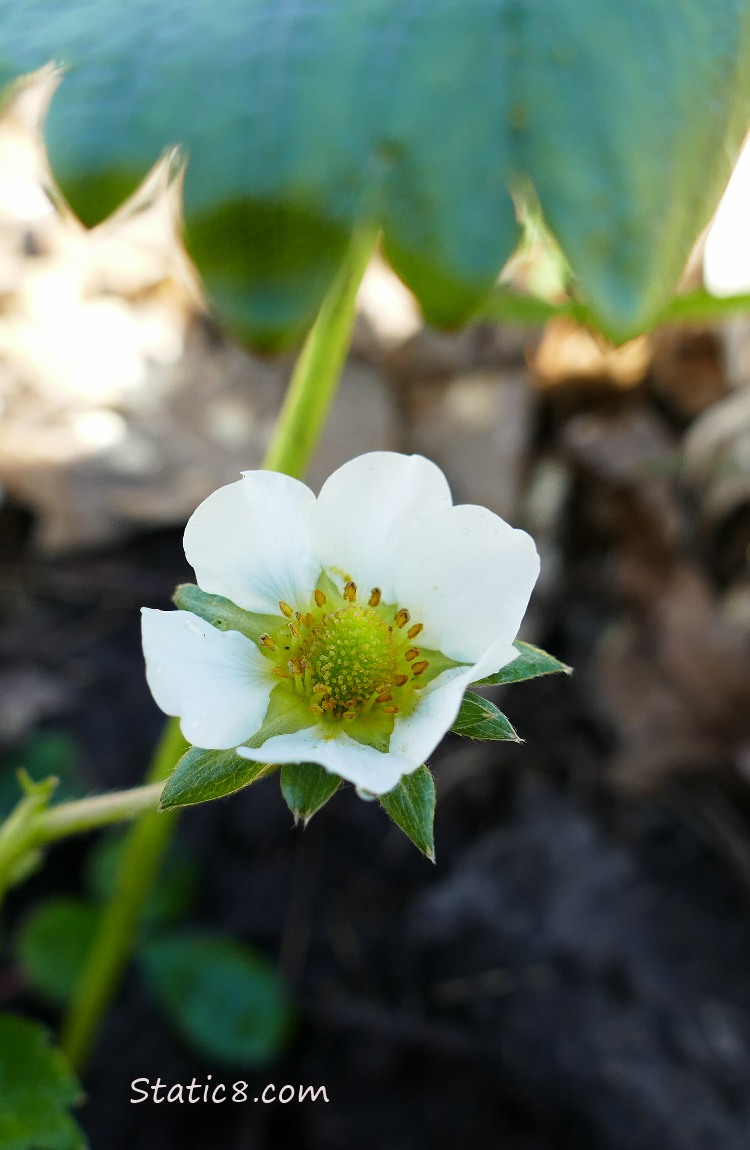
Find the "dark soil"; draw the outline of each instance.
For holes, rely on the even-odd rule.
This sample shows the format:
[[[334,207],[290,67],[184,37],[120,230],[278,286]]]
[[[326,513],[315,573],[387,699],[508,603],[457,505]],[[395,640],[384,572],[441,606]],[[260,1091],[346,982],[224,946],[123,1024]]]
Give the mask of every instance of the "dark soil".
[[[593,652],[613,606],[589,569],[561,603],[541,605],[547,629],[537,639],[577,666],[577,675],[511,688],[501,704],[527,741],[524,746],[471,744],[450,736],[434,758],[438,797],[436,867],[425,861],[381,812],[346,788],[302,832],[295,829],[273,778],[239,795],[186,812],[181,823],[182,844],[200,864],[202,881],[191,924],[232,933],[279,962],[294,990],[300,1016],[294,1040],[281,1062],[259,1073],[211,1065],[182,1043],[162,1020],[135,968],[130,972],[85,1079],[88,1100],[80,1115],[95,1150],[254,1149],[452,1150],[465,1146],[525,1150],[745,1150],[750,1143],[750,922],[744,851],[748,828],[743,799],[721,773],[679,776],[648,796],[622,792],[608,782],[607,767],[622,743],[595,683]],[[0,668],[11,679],[27,675],[60,688],[40,720],[76,737],[91,790],[138,782],[162,720],[145,686],[138,636],[139,605],[166,606],[173,584],[188,577],[177,532],[149,535],[115,551],[49,563],[28,554],[24,514],[7,507],[0,514],[2,569]],[[207,1082],[248,1080],[250,1101],[243,1104],[130,1104],[132,1079]],[[34,900],[51,892],[77,890],[89,839],[56,847],[46,868],[11,896],[9,930]],[[254,1104],[265,1083],[325,1086],[329,1102]],[[3,1008],[26,1010],[53,1023],[56,1018],[23,991],[6,953]],[[720,831],[704,812],[732,808],[732,833]]]

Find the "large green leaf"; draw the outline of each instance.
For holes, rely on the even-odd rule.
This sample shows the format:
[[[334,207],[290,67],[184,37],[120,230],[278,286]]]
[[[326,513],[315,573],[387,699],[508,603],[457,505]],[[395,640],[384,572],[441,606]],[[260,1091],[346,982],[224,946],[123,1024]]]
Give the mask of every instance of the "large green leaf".
[[[384,226],[386,251],[433,321],[458,324],[480,304],[516,242],[517,228],[508,187],[537,200],[594,313],[608,332],[623,338],[653,321],[673,288],[692,243],[716,204],[747,125],[750,90],[750,0],[629,0],[356,0],[190,0],[132,0],[124,5],[105,0],[0,0],[0,83],[55,59],[69,67],[49,116],[49,145],[56,174],[76,210],[90,223],[108,213],[134,188],[165,147],[181,143],[190,155],[184,197],[188,240],[217,307],[234,326],[267,346],[288,339],[310,322],[355,223],[376,216]]]
[[[83,1150],[87,1143],[83,1133],[67,1111],[81,1099],[80,1087],[60,1052],[50,1045],[46,1030],[39,1024],[13,1015],[3,1014],[0,1018],[0,1150]]]
[[[184,1037],[207,1057],[227,1064],[252,1067],[265,1065],[277,1055],[287,1040],[292,1020],[292,1009],[285,985],[281,977],[266,959],[248,947],[231,939],[203,934],[187,933],[154,941],[144,949],[142,960],[150,987],[169,1018]]]

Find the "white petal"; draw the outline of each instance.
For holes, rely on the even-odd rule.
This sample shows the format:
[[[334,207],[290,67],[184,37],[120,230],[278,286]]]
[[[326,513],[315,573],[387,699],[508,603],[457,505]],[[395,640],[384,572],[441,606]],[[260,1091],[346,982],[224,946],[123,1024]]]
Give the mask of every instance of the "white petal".
[[[237,747],[237,754],[252,760],[267,763],[308,762],[318,763],[331,772],[374,794],[382,794],[392,789],[404,774],[410,772],[420,765],[390,751],[385,753],[359,743],[343,732],[335,738],[325,738],[319,727],[305,729],[294,734],[273,736],[257,748]]]
[[[159,707],[167,714],[180,717],[183,734],[190,743],[208,749],[228,749],[247,740],[259,729],[268,707],[270,692],[275,683],[267,661],[249,639],[237,632],[222,632],[188,611],[165,612],[144,608],[142,612],[142,631],[148,684]]]
[[[504,520],[482,506],[463,505],[440,511],[420,521],[396,546],[405,558],[395,568],[396,598],[400,606],[409,609],[413,621],[423,623],[425,628],[419,639],[419,646],[438,649],[456,661],[476,663],[494,643],[503,643],[508,647],[516,636],[539,571],[539,560],[533,540],[523,531],[511,528]]]
[[[198,584],[203,591],[224,596],[248,611],[278,614],[280,599],[300,608],[308,601],[321,567],[311,545],[311,521],[316,498],[304,484],[276,472],[256,471],[244,473],[242,480],[216,490],[198,507],[187,524],[184,539],[185,552],[189,563],[194,567]]]
[[[506,665],[518,656],[518,651],[511,645],[500,642],[487,649],[478,663],[471,667],[451,669],[441,674],[421,692],[418,704],[410,715],[396,719],[390,745],[391,751],[419,765],[427,759],[453,724],[459,711],[466,688],[472,683]]]
[[[433,463],[418,455],[409,456],[390,452],[374,452],[353,459],[334,472],[322,487],[316,511],[316,546],[323,566],[345,572],[366,591],[379,586],[387,603],[393,600],[392,578],[394,563],[408,562],[408,555],[393,555],[394,544],[426,516],[451,506],[450,490],[443,472]]]
[[[445,672],[433,681],[420,695],[419,701],[412,713],[404,717],[397,717],[390,743],[391,752],[407,759],[417,766],[421,765],[435,749],[452,725],[459,711],[466,687],[477,677],[473,668],[455,668]]]

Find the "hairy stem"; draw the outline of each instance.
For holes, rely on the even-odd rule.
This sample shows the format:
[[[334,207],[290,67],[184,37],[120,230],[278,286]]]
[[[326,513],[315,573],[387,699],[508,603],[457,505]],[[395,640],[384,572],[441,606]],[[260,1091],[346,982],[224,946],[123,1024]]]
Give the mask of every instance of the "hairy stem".
[[[354,235],[347,258],[327,294],[298,359],[263,466],[298,478],[303,476],[319,438],[334,397],[351,338],[358,288],[377,239],[377,229],[368,226]],[[95,939],[63,1027],[61,1045],[75,1069],[80,1070],[86,1062],[101,1024],[132,952],[140,911],[153,884],[174,830],[176,812],[144,815],[130,832],[120,865],[117,885]],[[176,720],[170,721],[158,746],[147,780],[151,783],[165,780],[185,749]]]

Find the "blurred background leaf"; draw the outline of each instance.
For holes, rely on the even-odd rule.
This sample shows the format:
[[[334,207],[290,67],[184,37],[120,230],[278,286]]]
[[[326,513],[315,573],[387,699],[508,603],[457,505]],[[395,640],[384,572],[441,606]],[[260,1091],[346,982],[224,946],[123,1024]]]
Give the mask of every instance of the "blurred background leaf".
[[[205,1056],[230,1065],[259,1067],[270,1063],[285,1044],[291,1030],[292,1008],[283,980],[267,960],[245,945],[227,938],[196,933],[188,933],[151,942],[143,951],[142,962],[147,980],[156,999],[179,1032]]]
[[[15,940],[16,957],[30,986],[38,994],[56,1005],[64,1005],[71,997],[96,931],[99,909],[78,898],[65,896],[50,899],[35,907],[24,920]]]

